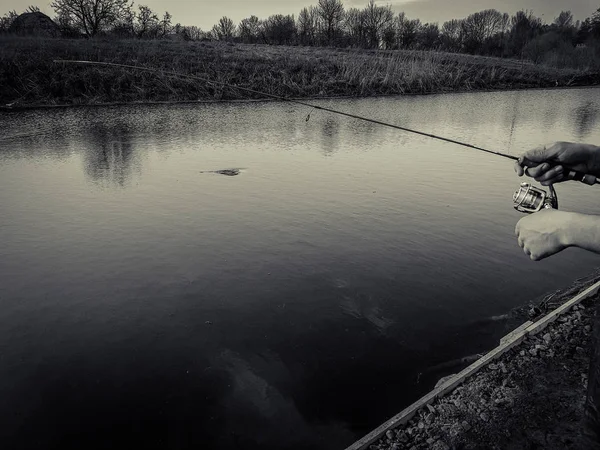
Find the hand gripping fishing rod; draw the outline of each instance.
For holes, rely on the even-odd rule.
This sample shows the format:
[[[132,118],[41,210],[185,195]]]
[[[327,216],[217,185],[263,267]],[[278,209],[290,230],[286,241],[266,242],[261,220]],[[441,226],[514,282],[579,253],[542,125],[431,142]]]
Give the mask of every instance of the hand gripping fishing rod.
[[[219,81],[212,80],[194,75],[186,74],[165,70],[133,65],[105,62],[99,62],[83,60],[54,60],[55,63],[102,66],[143,71],[199,81],[208,84],[232,88],[244,92],[260,95],[264,97],[296,104],[319,110],[352,118],[439,140],[455,144],[513,160],[518,161],[518,157],[484,148],[456,140],[376,120],[313,104],[299,100],[264,92]],[[542,209],[558,209],[557,195],[552,185],[549,186],[549,193],[528,183],[521,183],[520,189],[515,192],[513,198],[514,208],[521,212],[528,213],[538,212]],[[572,170],[565,174],[564,180],[574,180],[590,185],[594,185],[600,182],[595,176]],[[307,120],[311,117],[309,112]]]

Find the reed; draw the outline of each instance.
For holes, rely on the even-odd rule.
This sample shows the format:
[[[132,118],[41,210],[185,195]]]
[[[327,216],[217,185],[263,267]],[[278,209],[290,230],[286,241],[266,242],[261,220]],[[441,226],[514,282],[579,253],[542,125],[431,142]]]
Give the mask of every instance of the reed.
[[[487,89],[523,88],[590,84],[598,81],[598,74],[588,71],[529,64],[511,60],[434,52],[361,50],[233,44],[218,42],[147,41],[137,40],[81,40],[47,39],[0,36],[0,105],[27,106],[38,105],[118,103],[126,102],[221,100],[259,98],[233,89],[148,73],[93,66],[62,65],[53,63],[53,59],[77,59],[139,65],[199,76],[277,95],[303,98],[435,93]]]

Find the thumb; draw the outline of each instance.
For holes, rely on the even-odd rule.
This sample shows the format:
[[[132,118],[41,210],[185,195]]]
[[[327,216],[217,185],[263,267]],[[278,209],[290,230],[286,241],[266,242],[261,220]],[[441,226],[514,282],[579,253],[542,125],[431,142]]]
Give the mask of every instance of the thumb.
[[[540,146],[529,151],[520,156],[518,160],[518,164],[522,167],[534,167],[538,165],[543,162],[547,161],[553,158],[553,153],[545,146]]]

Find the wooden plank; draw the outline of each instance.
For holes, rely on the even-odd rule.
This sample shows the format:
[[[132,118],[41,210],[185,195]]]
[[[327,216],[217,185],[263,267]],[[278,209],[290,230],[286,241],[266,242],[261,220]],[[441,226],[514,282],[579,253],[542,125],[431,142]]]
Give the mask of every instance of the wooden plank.
[[[576,296],[535,323],[526,322],[501,339],[500,345],[491,351],[437,388],[426,395],[347,448],[345,450],[365,450],[370,445],[380,439],[386,432],[410,421],[419,410],[429,404],[433,403],[437,398],[442,397],[464,382],[466,378],[474,374],[486,365],[521,343],[527,335],[538,333],[559,317],[563,313],[590,296],[595,295],[600,289],[600,280]]]

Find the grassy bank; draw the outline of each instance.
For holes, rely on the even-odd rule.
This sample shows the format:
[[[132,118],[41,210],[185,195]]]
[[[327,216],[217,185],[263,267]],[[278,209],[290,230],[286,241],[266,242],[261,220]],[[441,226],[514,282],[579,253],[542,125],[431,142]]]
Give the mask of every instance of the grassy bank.
[[[193,81],[148,73],[93,66],[60,65],[53,63],[53,59],[77,59],[139,65],[196,75],[277,95],[293,97],[367,96],[412,93],[432,93],[477,90],[587,85],[600,83],[600,74],[580,70],[551,68],[518,61],[430,52],[351,50],[235,44],[211,42],[142,41],[41,39],[0,36],[0,105],[24,106],[66,104],[90,104],[124,102],[219,100],[257,98],[261,96]]]

